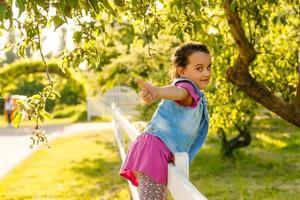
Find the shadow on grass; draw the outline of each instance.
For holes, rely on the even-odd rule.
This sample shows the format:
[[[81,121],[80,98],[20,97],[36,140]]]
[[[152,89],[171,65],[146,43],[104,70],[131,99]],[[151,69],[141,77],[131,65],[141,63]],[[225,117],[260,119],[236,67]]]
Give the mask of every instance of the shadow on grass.
[[[109,196],[109,198],[113,198],[113,195],[121,189],[127,186],[126,182],[124,180],[118,173],[121,165],[120,160],[113,159],[113,160],[108,159],[107,156],[105,158],[101,158],[101,151],[96,159],[84,159],[80,161],[75,162],[75,166],[70,169],[72,171],[80,177],[84,176],[84,180],[89,179],[89,182],[95,184],[85,191],[85,192],[91,196],[97,197],[100,196],[104,198],[104,196]],[[106,150],[108,150],[112,153],[117,151],[116,146],[110,142],[101,142],[97,141],[95,142],[104,145]]]
[[[71,170],[79,174],[82,174],[86,176],[95,178],[95,177],[99,176],[103,176],[104,174],[116,172],[117,174],[117,167],[119,167],[119,163],[115,161],[108,161],[104,159],[100,158],[99,158],[91,160],[92,159],[83,159],[82,161],[78,162],[77,161],[77,166],[72,168]]]

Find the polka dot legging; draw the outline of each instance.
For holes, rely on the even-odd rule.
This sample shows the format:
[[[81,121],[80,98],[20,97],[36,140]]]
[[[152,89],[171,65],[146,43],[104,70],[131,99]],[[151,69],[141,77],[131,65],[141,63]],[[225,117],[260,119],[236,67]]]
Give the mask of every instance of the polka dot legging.
[[[142,173],[138,173],[137,175],[139,184],[138,189],[140,200],[167,200],[168,193],[167,192],[167,186],[163,184],[158,183],[153,180],[148,176]]]

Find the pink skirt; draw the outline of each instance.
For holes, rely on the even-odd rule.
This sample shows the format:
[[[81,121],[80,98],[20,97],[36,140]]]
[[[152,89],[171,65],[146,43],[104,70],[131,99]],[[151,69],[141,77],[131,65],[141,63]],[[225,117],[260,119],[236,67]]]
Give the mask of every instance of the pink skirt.
[[[138,186],[138,181],[136,177],[133,172],[141,172],[149,176],[153,180],[161,184],[167,184],[168,167],[168,163],[174,161],[174,157],[168,148],[159,138],[155,136],[150,133],[144,132],[131,144],[128,151],[127,156],[120,170],[119,174],[123,177],[129,180],[134,186]]]

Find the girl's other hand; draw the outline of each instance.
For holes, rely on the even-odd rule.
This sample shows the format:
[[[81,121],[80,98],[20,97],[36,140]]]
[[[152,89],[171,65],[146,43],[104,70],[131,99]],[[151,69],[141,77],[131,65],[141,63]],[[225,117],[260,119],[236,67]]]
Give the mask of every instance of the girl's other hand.
[[[154,86],[153,86],[149,83],[142,81],[144,80],[138,79],[136,81],[142,89],[140,93],[140,95],[143,101],[147,104],[152,104],[158,97],[158,88]]]

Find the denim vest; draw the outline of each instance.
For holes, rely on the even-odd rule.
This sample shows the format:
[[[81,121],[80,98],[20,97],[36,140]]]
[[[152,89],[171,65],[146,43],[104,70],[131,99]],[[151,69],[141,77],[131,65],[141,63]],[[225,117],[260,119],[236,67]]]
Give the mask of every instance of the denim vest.
[[[162,100],[159,104],[151,120],[143,132],[147,132],[160,138],[166,145],[173,154],[176,152],[187,152],[189,156],[189,162],[191,163],[197,153],[203,144],[208,132],[209,121],[209,117],[207,107],[207,100],[204,94],[191,80],[185,79],[179,78],[181,79],[175,79],[172,85],[182,81],[189,82],[192,84],[195,90],[200,97],[200,102],[197,103],[197,107],[193,108],[179,105],[175,101],[167,100]]]

